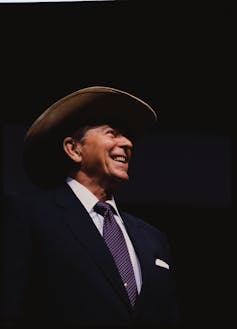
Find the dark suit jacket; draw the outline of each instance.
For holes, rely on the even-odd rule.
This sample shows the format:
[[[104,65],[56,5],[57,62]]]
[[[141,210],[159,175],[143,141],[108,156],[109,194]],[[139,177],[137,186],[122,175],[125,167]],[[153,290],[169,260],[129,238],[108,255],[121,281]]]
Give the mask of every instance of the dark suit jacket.
[[[128,298],[112,258],[101,236],[87,212],[66,183],[65,186],[33,195],[21,195],[7,203],[5,214],[3,256],[3,276],[2,280],[4,290],[1,295],[1,316],[2,326],[17,324],[23,328],[88,328],[123,326],[166,328],[176,328],[178,315],[173,271],[168,242],[164,234],[152,226],[137,218],[126,213],[120,212],[141,264],[142,278],[143,283],[141,291],[134,309],[130,306]],[[170,265],[170,270],[155,265],[155,258],[162,259]]]

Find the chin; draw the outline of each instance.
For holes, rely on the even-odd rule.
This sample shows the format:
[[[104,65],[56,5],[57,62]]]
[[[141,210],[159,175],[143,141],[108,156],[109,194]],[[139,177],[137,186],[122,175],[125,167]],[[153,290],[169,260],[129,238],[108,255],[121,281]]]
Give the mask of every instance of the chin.
[[[115,184],[115,185],[119,184],[123,182],[125,182],[129,180],[129,176],[126,174],[127,175],[123,174],[125,175],[114,175],[109,178],[111,178],[110,183]]]
[[[129,180],[129,176],[127,175],[118,175],[120,176],[115,176],[116,181],[123,182],[124,181],[128,181]]]

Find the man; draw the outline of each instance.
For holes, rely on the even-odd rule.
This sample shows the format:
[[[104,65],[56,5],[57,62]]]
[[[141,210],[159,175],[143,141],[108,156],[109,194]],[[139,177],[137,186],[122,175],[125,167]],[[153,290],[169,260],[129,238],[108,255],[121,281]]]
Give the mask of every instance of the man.
[[[118,185],[122,182],[128,180],[128,167],[134,141],[147,129],[156,122],[156,113],[149,105],[140,99],[123,91],[107,87],[89,87],[77,91],[61,99],[48,108],[32,125],[25,136],[23,155],[25,169],[33,183],[40,187],[38,193],[9,199],[5,214],[6,219],[3,273],[4,293],[1,307],[3,328],[92,328],[135,327],[176,328],[178,324],[178,316],[173,267],[168,242],[164,233],[140,219],[121,211],[116,203],[114,194]]]

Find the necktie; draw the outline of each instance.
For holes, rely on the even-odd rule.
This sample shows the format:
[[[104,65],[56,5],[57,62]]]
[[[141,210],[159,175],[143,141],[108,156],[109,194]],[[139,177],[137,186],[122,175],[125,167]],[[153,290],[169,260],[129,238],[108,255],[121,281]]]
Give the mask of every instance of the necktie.
[[[122,232],[114,217],[113,213],[114,209],[108,203],[99,201],[95,206],[94,209],[97,213],[101,214],[104,218],[103,233],[103,237],[113,257],[126,290],[130,301],[133,307],[136,301],[137,293],[137,288],[133,269],[132,265],[125,240]]]

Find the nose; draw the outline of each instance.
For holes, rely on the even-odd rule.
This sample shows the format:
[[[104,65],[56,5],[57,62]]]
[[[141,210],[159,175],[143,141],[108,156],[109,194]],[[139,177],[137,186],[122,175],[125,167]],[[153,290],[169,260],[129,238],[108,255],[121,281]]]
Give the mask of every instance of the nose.
[[[124,148],[131,150],[133,148],[133,144],[131,140],[127,137],[123,135],[119,135],[118,137],[117,135],[118,142],[118,146]]]

